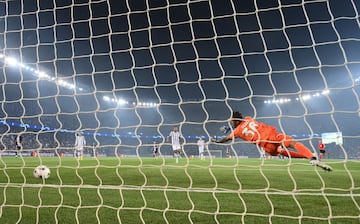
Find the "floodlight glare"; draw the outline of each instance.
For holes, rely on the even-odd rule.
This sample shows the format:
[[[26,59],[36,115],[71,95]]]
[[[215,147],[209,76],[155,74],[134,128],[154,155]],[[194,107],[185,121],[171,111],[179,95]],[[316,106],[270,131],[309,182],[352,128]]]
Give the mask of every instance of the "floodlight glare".
[[[38,74],[40,79],[41,78],[48,78],[46,79],[50,78],[49,75],[48,75],[44,72],[40,72]]]
[[[5,60],[5,62],[11,66],[16,66],[18,62],[17,61],[15,58],[10,57],[6,57]]]
[[[325,90],[321,93],[324,95],[325,95],[329,94],[330,90]]]
[[[118,99],[117,102],[119,105],[123,105],[128,103],[128,102],[122,99]]]
[[[61,86],[66,87],[70,89],[75,89],[75,84],[68,83],[62,80],[59,80],[54,77],[52,77],[45,72],[38,70],[35,69],[17,61],[16,59],[12,57],[8,57],[3,54],[0,54],[0,58],[2,58],[4,62],[10,66],[17,66],[22,69],[24,69],[30,71],[34,73],[33,75],[34,75],[42,79],[46,79],[52,81]]]
[[[301,97],[303,98],[302,99],[305,101],[310,99],[312,97],[309,95],[305,95]]]

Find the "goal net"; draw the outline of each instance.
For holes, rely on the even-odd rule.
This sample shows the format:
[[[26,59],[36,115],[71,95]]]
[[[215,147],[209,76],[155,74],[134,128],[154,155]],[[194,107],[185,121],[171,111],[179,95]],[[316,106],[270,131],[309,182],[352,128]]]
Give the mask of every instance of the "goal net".
[[[216,158],[220,158],[224,157],[222,155],[222,150],[207,150],[204,152],[204,156],[209,158],[212,159]]]
[[[354,223],[359,221],[360,207],[359,151],[360,143],[360,105],[359,101],[360,65],[360,41],[359,2],[354,0],[263,0],[241,1],[229,0],[89,1],[1,0],[0,8],[0,223]],[[302,143],[327,164],[333,167],[334,172],[326,172],[310,165],[308,159],[264,159],[261,148],[239,139],[220,144],[211,141],[225,137],[230,118],[234,110],[273,126]],[[202,137],[213,159],[198,159],[198,141]],[[46,165],[51,172],[49,179],[34,178],[34,168],[40,165]],[[174,146],[170,134],[176,127],[180,135],[180,146]],[[182,149],[182,154],[175,158],[173,149]],[[324,140],[325,148],[319,152],[319,140]]]

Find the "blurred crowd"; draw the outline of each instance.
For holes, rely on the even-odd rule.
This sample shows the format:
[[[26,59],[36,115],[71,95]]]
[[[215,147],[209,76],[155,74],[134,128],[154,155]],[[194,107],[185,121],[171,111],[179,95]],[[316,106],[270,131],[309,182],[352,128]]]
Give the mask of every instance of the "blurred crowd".
[[[22,151],[31,153],[35,151],[42,153],[47,153],[51,155],[58,156],[62,154],[70,155],[74,153],[75,133],[63,133],[47,132],[43,133],[33,132],[21,132],[19,133],[8,133],[0,135],[0,151],[3,152],[11,153],[16,151],[16,136],[21,133],[22,139]],[[86,146],[84,149],[84,154],[92,156],[96,154],[100,154],[104,156],[129,155],[136,156],[147,156],[152,154],[153,146],[153,142],[158,142],[161,155],[172,155],[171,147],[169,143],[161,139],[120,138],[110,137],[102,137],[85,135],[86,141]],[[354,138],[344,138],[344,145],[326,144],[326,153],[323,159],[360,159],[360,139]],[[232,144],[221,145],[208,142],[207,149],[221,151],[223,157],[230,155],[235,156],[254,158],[259,157],[260,153],[256,146],[242,141],[238,141]],[[198,154],[198,148],[196,144],[196,139],[187,139],[185,145],[183,145],[183,151],[189,156]],[[320,153],[317,144],[318,138],[304,141],[315,153]]]

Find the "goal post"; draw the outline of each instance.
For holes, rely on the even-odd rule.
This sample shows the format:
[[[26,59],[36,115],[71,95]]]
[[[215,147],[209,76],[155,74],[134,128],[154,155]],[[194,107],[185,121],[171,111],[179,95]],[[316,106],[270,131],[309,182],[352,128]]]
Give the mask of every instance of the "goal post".
[[[164,0],[150,1],[52,0],[0,0],[0,223],[217,223],[359,223],[360,117],[360,6],[357,0]],[[332,166],[336,172],[326,172],[310,165],[308,159],[259,159],[261,150],[257,145],[237,139],[221,144],[212,141],[229,135],[233,130],[230,118],[234,110],[270,125],[308,147],[315,156],[319,154],[318,141],[323,140],[329,155],[323,162]],[[215,159],[192,159],[197,153],[200,137],[210,149],[204,151],[207,156]],[[48,167],[51,172],[48,179],[34,178],[34,169],[40,165]],[[81,145],[75,143],[79,134],[86,139]],[[177,149],[183,149],[183,154],[176,154]]]

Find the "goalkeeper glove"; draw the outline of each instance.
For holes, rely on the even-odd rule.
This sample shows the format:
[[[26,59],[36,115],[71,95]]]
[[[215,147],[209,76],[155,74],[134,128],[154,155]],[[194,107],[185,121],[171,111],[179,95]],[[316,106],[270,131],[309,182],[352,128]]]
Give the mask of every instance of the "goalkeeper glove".
[[[213,138],[210,140],[214,143],[220,143],[219,140],[215,137],[216,138]]]
[[[227,133],[232,129],[228,126],[222,126],[221,128],[220,126],[220,131],[225,134]]]

